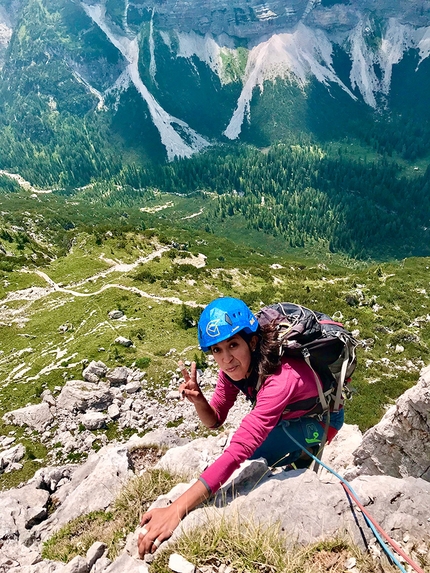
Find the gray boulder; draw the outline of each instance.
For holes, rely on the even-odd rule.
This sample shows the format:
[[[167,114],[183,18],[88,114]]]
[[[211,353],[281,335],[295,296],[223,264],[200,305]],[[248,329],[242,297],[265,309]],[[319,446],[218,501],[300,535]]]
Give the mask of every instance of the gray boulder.
[[[195,573],[195,564],[191,563],[184,558],[180,555],[176,553],[172,553],[169,558],[169,563],[168,565],[171,570],[178,573]]]
[[[120,416],[120,410],[118,405],[117,404],[113,404],[109,406],[107,412],[108,412],[108,416],[113,420],[118,419]]]
[[[87,552],[86,557],[89,569],[91,569],[96,561],[102,557],[105,552],[107,548],[106,544],[99,542],[94,542]]]
[[[78,555],[72,559],[68,564],[61,569],[61,573],[88,573],[89,567],[87,560],[83,557]]]
[[[175,428],[159,428],[159,429],[150,431],[140,438],[136,433],[131,437],[127,443],[129,449],[137,449],[140,447],[152,446],[154,445],[169,448],[174,448],[178,446],[182,446],[190,442],[185,438],[181,438]]]
[[[108,317],[112,320],[117,320],[123,317],[124,315],[124,313],[120,310],[113,310],[108,313]]]
[[[120,336],[115,339],[115,343],[121,345],[125,347],[129,347],[133,346],[133,342],[129,339],[126,338],[122,336]]]
[[[80,420],[84,427],[89,430],[95,430],[100,429],[106,426],[106,423],[108,419],[107,415],[100,412],[93,411],[89,411],[81,415]]]
[[[222,452],[227,440],[227,434],[222,434],[219,436],[215,436],[193,440],[193,441],[184,445],[168,450],[156,465],[157,468],[164,469],[180,475],[188,475],[191,477],[196,477],[218,457]]]
[[[91,570],[91,573],[101,573],[105,571],[112,562],[111,560],[106,557],[102,556],[101,558],[96,561]]]
[[[115,368],[107,373],[106,378],[111,386],[120,386],[126,384],[131,373],[131,371],[126,367],[121,366]]]
[[[105,376],[108,370],[107,366],[101,361],[91,361],[85,369],[84,369],[82,374],[84,379],[90,382],[96,383]]]
[[[125,573],[123,572],[132,573],[149,573],[149,568],[144,562],[137,558],[131,556],[126,553],[124,553],[116,560],[106,569],[104,573]]]
[[[22,459],[25,453],[25,448],[21,443],[0,452],[0,474],[4,472],[8,472],[18,462]]]
[[[359,447],[362,441],[362,434],[357,425],[344,424],[341,429],[330,444],[326,445],[323,451],[322,458],[322,462],[342,476],[344,476],[350,469],[354,467],[354,456],[353,452]],[[338,481],[336,477],[322,466],[320,466],[318,472],[321,478],[325,480]]]
[[[9,412],[2,417],[4,421],[21,426],[25,425],[37,431],[42,432],[54,419],[47,402],[42,402],[39,404],[32,405]]]
[[[126,384],[125,389],[126,393],[129,394],[135,394],[135,393],[140,391],[142,387],[141,382],[136,380],[133,380]]]
[[[60,485],[63,485],[69,481],[74,471],[76,470],[77,466],[73,464],[68,464],[64,466],[54,467],[45,467],[37,471],[30,483],[34,483],[36,488],[49,491],[51,493],[55,492]]]
[[[422,372],[418,383],[412,388],[405,392],[385,414],[379,423],[365,433],[361,444],[354,452],[354,467],[345,475],[350,479],[359,475],[386,475],[396,477],[420,477],[430,482],[430,367],[426,367]]]
[[[83,412],[90,410],[100,411],[107,410],[108,406],[113,402],[114,396],[107,385],[103,383],[95,384],[87,381],[75,380],[71,380],[66,383],[57,399],[57,408],[74,412],[78,411]]]
[[[7,448],[5,447],[9,446],[15,442],[16,438],[13,436],[0,436],[0,447]]]
[[[2,573],[6,572],[15,573],[52,573],[64,565],[41,559],[39,551],[29,548],[24,545],[11,540],[7,540],[2,542],[0,549],[0,570]]]
[[[42,400],[47,403],[50,407],[53,406],[55,406],[55,399],[52,393],[49,389],[45,389],[42,393],[41,396]]]

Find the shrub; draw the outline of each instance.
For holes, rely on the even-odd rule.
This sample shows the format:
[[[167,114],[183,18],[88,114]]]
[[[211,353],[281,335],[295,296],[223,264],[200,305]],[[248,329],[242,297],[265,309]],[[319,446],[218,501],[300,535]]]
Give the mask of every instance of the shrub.
[[[147,269],[143,269],[137,273],[133,276],[133,280],[144,282],[148,282],[151,284],[155,283],[157,281],[158,277],[151,272],[151,271]]]
[[[177,318],[177,322],[180,327],[185,330],[192,328],[196,326],[200,316],[201,312],[201,308],[195,308],[187,306],[182,303],[181,308],[180,316]]]
[[[137,368],[141,369],[146,368],[150,365],[151,361],[151,358],[149,357],[143,357],[136,359],[135,364]]]
[[[415,343],[419,343],[419,337],[412,332],[405,329],[400,329],[392,335],[391,340],[392,344],[402,344]]]

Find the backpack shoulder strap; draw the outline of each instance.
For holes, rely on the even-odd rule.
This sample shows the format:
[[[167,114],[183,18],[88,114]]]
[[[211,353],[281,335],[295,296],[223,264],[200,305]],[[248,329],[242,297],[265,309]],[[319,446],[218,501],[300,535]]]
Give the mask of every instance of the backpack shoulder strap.
[[[329,411],[329,406],[330,398],[326,399],[326,396],[323,390],[322,384],[320,379],[313,367],[312,367],[310,359],[310,354],[308,349],[304,348],[302,352],[305,361],[311,370],[314,376],[318,392],[319,401],[324,412]],[[330,392],[331,394],[331,389]]]

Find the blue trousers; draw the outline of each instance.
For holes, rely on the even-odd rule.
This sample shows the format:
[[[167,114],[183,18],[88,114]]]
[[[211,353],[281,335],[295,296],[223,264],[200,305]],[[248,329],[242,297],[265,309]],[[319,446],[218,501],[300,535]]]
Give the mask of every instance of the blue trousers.
[[[310,417],[303,417],[292,420],[281,420],[269,434],[263,443],[254,453],[249,459],[255,459],[262,457],[266,459],[269,466],[273,467],[284,466],[297,460],[302,452],[286,433],[287,430],[303,447],[303,449],[310,449],[321,444],[324,432],[323,426],[316,418]],[[344,422],[344,413],[343,409],[338,412],[330,414],[330,425],[337,430],[341,428]]]

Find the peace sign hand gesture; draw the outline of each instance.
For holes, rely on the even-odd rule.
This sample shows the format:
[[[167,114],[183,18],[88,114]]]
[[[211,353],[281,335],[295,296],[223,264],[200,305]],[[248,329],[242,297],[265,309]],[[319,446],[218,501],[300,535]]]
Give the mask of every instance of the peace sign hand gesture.
[[[181,360],[179,364],[184,380],[179,387],[179,391],[182,399],[186,398],[193,404],[200,419],[205,426],[209,428],[217,427],[218,423],[218,415],[206,399],[199,386],[197,379],[196,363],[192,361],[190,374]]]
[[[205,399],[197,381],[197,374],[196,363],[194,362],[191,363],[191,372],[188,372],[183,362],[181,360],[178,364],[181,370],[181,373],[185,381],[181,383],[179,387],[179,391],[182,399],[186,398],[194,404],[201,402]]]

